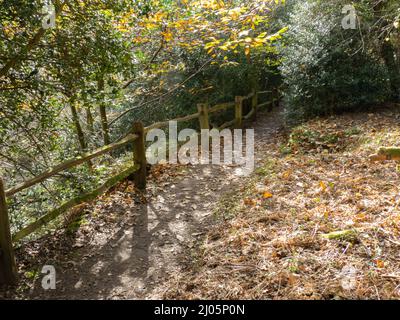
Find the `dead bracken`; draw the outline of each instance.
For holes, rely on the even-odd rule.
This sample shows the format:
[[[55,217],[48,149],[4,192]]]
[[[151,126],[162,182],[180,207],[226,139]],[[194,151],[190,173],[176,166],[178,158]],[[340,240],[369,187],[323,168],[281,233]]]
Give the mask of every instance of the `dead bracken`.
[[[233,218],[222,222],[203,243],[194,268],[172,281],[164,297],[184,299],[398,299],[400,295],[400,247],[399,175],[394,162],[370,163],[369,155],[377,151],[381,145],[399,146],[400,132],[396,118],[400,112],[399,107],[392,107],[373,114],[352,114],[310,121],[301,127],[302,131],[314,132],[299,143],[282,136],[276,136],[265,151],[264,165],[256,169],[257,173],[248,186],[248,192],[236,198],[236,205],[223,203],[219,210],[220,215],[229,216],[229,212],[234,212]],[[310,139],[336,135],[340,137],[327,147]],[[257,191],[261,182],[274,196],[266,202]],[[297,146],[288,153],[282,153],[280,145]]]

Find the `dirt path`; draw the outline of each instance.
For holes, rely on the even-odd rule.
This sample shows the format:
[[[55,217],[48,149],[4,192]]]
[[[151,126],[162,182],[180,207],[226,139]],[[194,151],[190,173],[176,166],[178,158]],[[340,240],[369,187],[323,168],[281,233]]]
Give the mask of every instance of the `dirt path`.
[[[40,286],[40,274],[28,294],[28,298],[77,299],[152,299],[161,298],[167,280],[178,275],[185,266],[197,241],[201,240],[210,226],[215,222],[213,212],[218,201],[230,191],[245,185],[245,179],[235,174],[235,166],[223,166],[201,165],[176,168],[174,176],[163,180],[150,182],[146,194],[141,197],[145,203],[139,203],[137,194],[126,191],[116,191],[107,198],[108,204],[94,209],[95,216],[102,217],[99,222],[83,225],[71,243],[74,250],[49,258],[45,263],[54,265],[57,271],[57,290],[45,291]],[[276,112],[260,114],[257,121],[247,124],[247,128],[255,128],[256,163],[265,157],[267,150],[263,147],[281,126],[280,113]],[[97,230],[91,230],[93,224]],[[120,201],[122,195],[124,203]]]

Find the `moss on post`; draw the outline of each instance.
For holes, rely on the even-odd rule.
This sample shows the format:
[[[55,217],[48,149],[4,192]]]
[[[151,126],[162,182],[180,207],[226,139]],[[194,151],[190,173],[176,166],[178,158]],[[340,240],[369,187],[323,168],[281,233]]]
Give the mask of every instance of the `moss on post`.
[[[326,234],[322,234],[321,236],[326,239],[331,240],[349,240],[349,241],[358,239],[357,238],[357,232],[354,230],[339,230],[341,231],[336,231]]]
[[[17,274],[15,261],[10,231],[10,226],[4,186],[2,179],[0,177],[0,284],[12,285],[16,283],[17,279]]]
[[[400,161],[400,148],[396,147],[382,147],[378,150],[377,154],[374,154],[369,157],[371,161],[382,161],[389,160]]]

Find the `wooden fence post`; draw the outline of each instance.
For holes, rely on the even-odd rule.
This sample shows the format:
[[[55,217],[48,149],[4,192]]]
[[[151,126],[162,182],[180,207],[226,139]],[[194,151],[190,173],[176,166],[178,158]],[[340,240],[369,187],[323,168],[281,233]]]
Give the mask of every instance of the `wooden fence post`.
[[[252,109],[253,113],[252,120],[255,120],[257,115],[258,101],[258,93],[254,88],[253,90],[252,105]]]
[[[197,105],[199,114],[199,117],[200,129],[210,129],[209,123],[208,108],[209,107],[207,103],[203,104],[199,104]]]
[[[141,122],[135,122],[133,125],[133,133],[139,136],[134,141],[134,162],[140,165],[139,169],[134,175],[134,183],[138,189],[143,190],[146,188],[147,172],[147,168],[146,153],[145,146],[144,127]]]
[[[236,128],[240,128],[242,127],[243,119],[243,97],[239,96],[236,96],[235,99],[235,118],[236,122],[235,126]]]
[[[16,283],[17,279],[17,272],[13,250],[11,234],[8,214],[8,210],[6,201],[5,190],[3,182],[0,177],[0,284],[4,284],[11,285]]]

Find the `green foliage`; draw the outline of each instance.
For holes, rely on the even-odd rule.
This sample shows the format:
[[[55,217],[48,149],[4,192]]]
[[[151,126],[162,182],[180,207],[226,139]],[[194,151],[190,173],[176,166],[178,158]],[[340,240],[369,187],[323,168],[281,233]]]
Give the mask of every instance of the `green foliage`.
[[[378,103],[387,99],[389,95],[389,86],[387,69],[378,57],[364,47],[363,40],[359,35],[359,30],[346,30],[341,27],[341,20],[344,16],[340,14],[344,3],[337,1],[320,2],[316,1],[297,2],[292,12],[289,23],[290,29],[286,38],[286,45],[282,50],[283,60],[281,69],[285,84],[285,93],[286,116],[289,123],[295,122],[308,117],[336,112],[354,110],[359,107]]]
[[[289,137],[288,143],[280,148],[283,154],[292,153],[316,153],[323,152],[325,153],[342,151],[351,146],[359,139],[359,135],[361,132],[360,128],[356,127],[351,127],[344,130],[337,126],[327,126],[326,122],[316,118],[313,122],[306,125],[303,124],[293,128]]]

